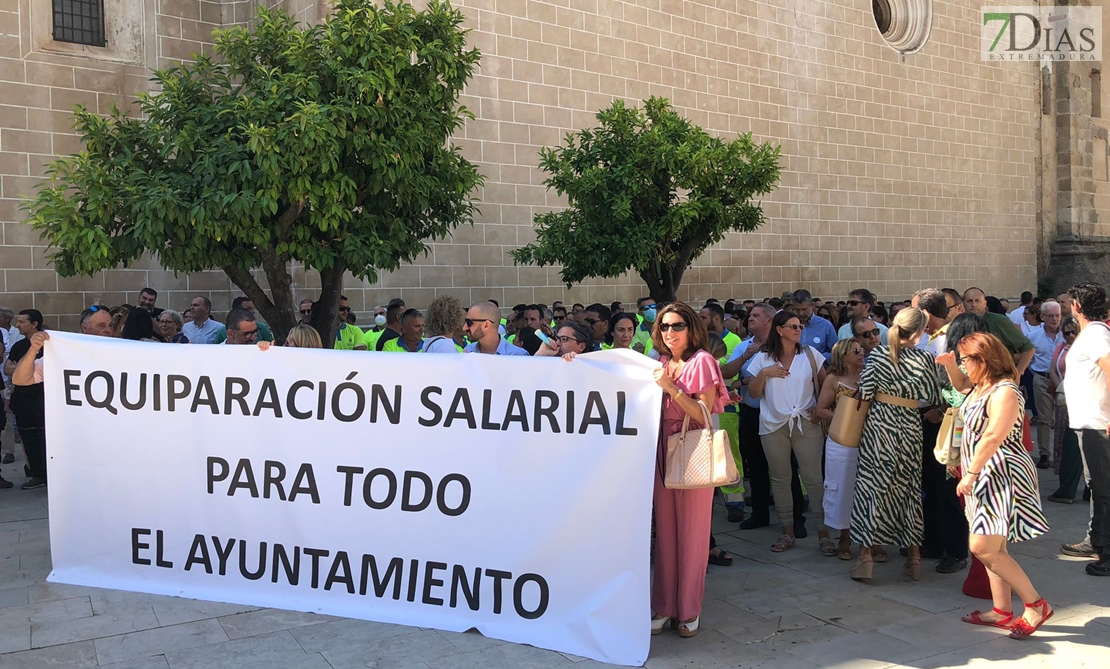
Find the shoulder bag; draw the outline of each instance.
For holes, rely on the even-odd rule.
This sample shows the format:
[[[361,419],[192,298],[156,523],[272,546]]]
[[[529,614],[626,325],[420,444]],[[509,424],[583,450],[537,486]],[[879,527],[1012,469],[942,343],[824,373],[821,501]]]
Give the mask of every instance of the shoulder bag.
[[[840,398],[834,410],[834,415],[829,428],[828,437],[841,446],[852,448],[858,448],[868,413],[872,402],[861,400],[859,389],[854,395]]]
[[[689,431],[690,416],[686,413],[681,432],[668,437],[666,449],[664,484],[667,489],[692,489],[734,485],[741,479],[733,458],[728,435],[725,430],[713,430],[710,412],[703,402],[698,401],[704,417],[703,428],[697,431]]]
[[[946,466],[960,466],[960,451],[962,447],[964,424],[958,407],[949,407],[945,413],[933,451],[934,457],[939,464]]]
[[[812,383],[814,390],[814,411],[816,411],[816,405],[820,397],[820,384],[817,378],[819,374],[817,364],[810,347],[803,345],[803,349],[810,364],[812,372]],[[824,421],[819,421],[818,425],[820,426],[823,436],[828,436],[828,427]]]

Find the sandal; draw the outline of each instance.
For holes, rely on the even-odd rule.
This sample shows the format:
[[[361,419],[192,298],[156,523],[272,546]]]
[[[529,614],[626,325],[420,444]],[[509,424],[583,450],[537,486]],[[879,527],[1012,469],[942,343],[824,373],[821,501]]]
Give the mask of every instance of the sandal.
[[[1013,611],[1002,611],[996,607],[991,610],[996,614],[1003,617],[997,620],[986,620],[982,618],[983,612],[977,610],[967,615],[960,617],[963,622],[975,625],[990,626],[1005,629],[1010,629],[1014,619]]]
[[[828,535],[823,537],[819,537],[819,548],[822,555],[828,557],[836,556],[838,552],[836,545]]]
[[[718,549],[717,556],[710,552],[708,556],[708,563],[720,566],[731,566],[733,563],[733,557],[725,551]]]
[[[1009,637],[1013,639],[1023,639],[1032,636],[1045,623],[1054,616],[1054,611],[1048,603],[1042,598],[1036,602],[1025,604],[1026,609],[1033,608],[1039,608],[1041,612],[1042,618],[1036,625],[1032,625],[1023,617],[1017,618],[1011,625],[1011,632]]]
[[[851,540],[848,538],[841,538],[837,551],[837,556],[839,559],[848,561],[852,559],[851,546]]]
[[[685,638],[689,638],[697,635],[700,622],[700,616],[699,616],[688,622],[679,622],[677,627],[680,637]]]
[[[783,552],[795,546],[796,539],[784,533],[783,535],[779,537],[771,547],[772,552],[779,553]]]
[[[881,563],[885,563],[888,559],[888,555],[885,546],[872,546],[872,555],[875,562]]]

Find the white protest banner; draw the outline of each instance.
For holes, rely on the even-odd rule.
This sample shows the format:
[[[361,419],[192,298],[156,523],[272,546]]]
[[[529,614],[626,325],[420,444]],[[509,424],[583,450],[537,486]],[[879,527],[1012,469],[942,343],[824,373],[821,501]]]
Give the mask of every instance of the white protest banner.
[[[649,643],[649,523],[661,394],[650,373],[655,363],[633,352],[603,352],[566,360],[476,355],[395,354],[233,346],[181,346],[52,333],[44,355],[52,570],[49,581],[305,611],[455,631],[475,628],[488,636],[632,666],[645,662]]]

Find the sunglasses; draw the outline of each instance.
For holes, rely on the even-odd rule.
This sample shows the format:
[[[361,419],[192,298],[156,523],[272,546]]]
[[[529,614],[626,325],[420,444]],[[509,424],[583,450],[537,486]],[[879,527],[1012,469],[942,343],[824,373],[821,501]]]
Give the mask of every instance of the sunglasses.
[[[596,324],[601,321],[597,319],[585,318],[584,320],[586,324],[590,325],[591,326]]]
[[[306,316],[311,314],[311,310],[309,309],[305,309],[307,310],[300,310],[300,314]]]
[[[873,329],[871,330],[859,333],[858,336],[869,338],[879,337],[879,329]]]
[[[467,327],[470,327],[479,322],[493,322],[489,319],[472,319],[468,318],[464,320]]]
[[[640,312],[641,311],[645,311],[650,309],[654,309],[658,306],[655,304],[646,304],[648,305],[643,305],[639,307]]]
[[[675,332],[681,332],[686,330],[689,326],[684,322],[676,322],[674,323],[660,323],[659,328],[661,332],[665,332],[672,330]]]
[[[804,329],[800,324],[794,323],[796,324],[786,324],[778,327],[788,328],[797,331]]]
[[[862,303],[861,302],[857,300],[850,300],[845,303],[849,306],[857,306]]]
[[[1064,337],[1069,336],[1077,336],[1078,333],[1075,331],[1063,331],[1062,333]]]
[[[849,351],[853,354],[864,354],[864,350],[861,348],[854,348]]]
[[[339,312],[350,312],[351,310],[352,309],[348,306],[349,307],[341,307],[339,308]]]

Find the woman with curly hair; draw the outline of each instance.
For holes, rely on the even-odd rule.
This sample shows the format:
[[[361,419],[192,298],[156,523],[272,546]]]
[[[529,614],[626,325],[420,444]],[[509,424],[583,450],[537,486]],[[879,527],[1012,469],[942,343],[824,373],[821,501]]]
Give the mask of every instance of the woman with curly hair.
[[[461,353],[464,349],[460,344],[463,332],[465,311],[456,297],[445,295],[434,300],[428,307],[425,317],[425,332],[426,338],[423,351],[429,353]]]

